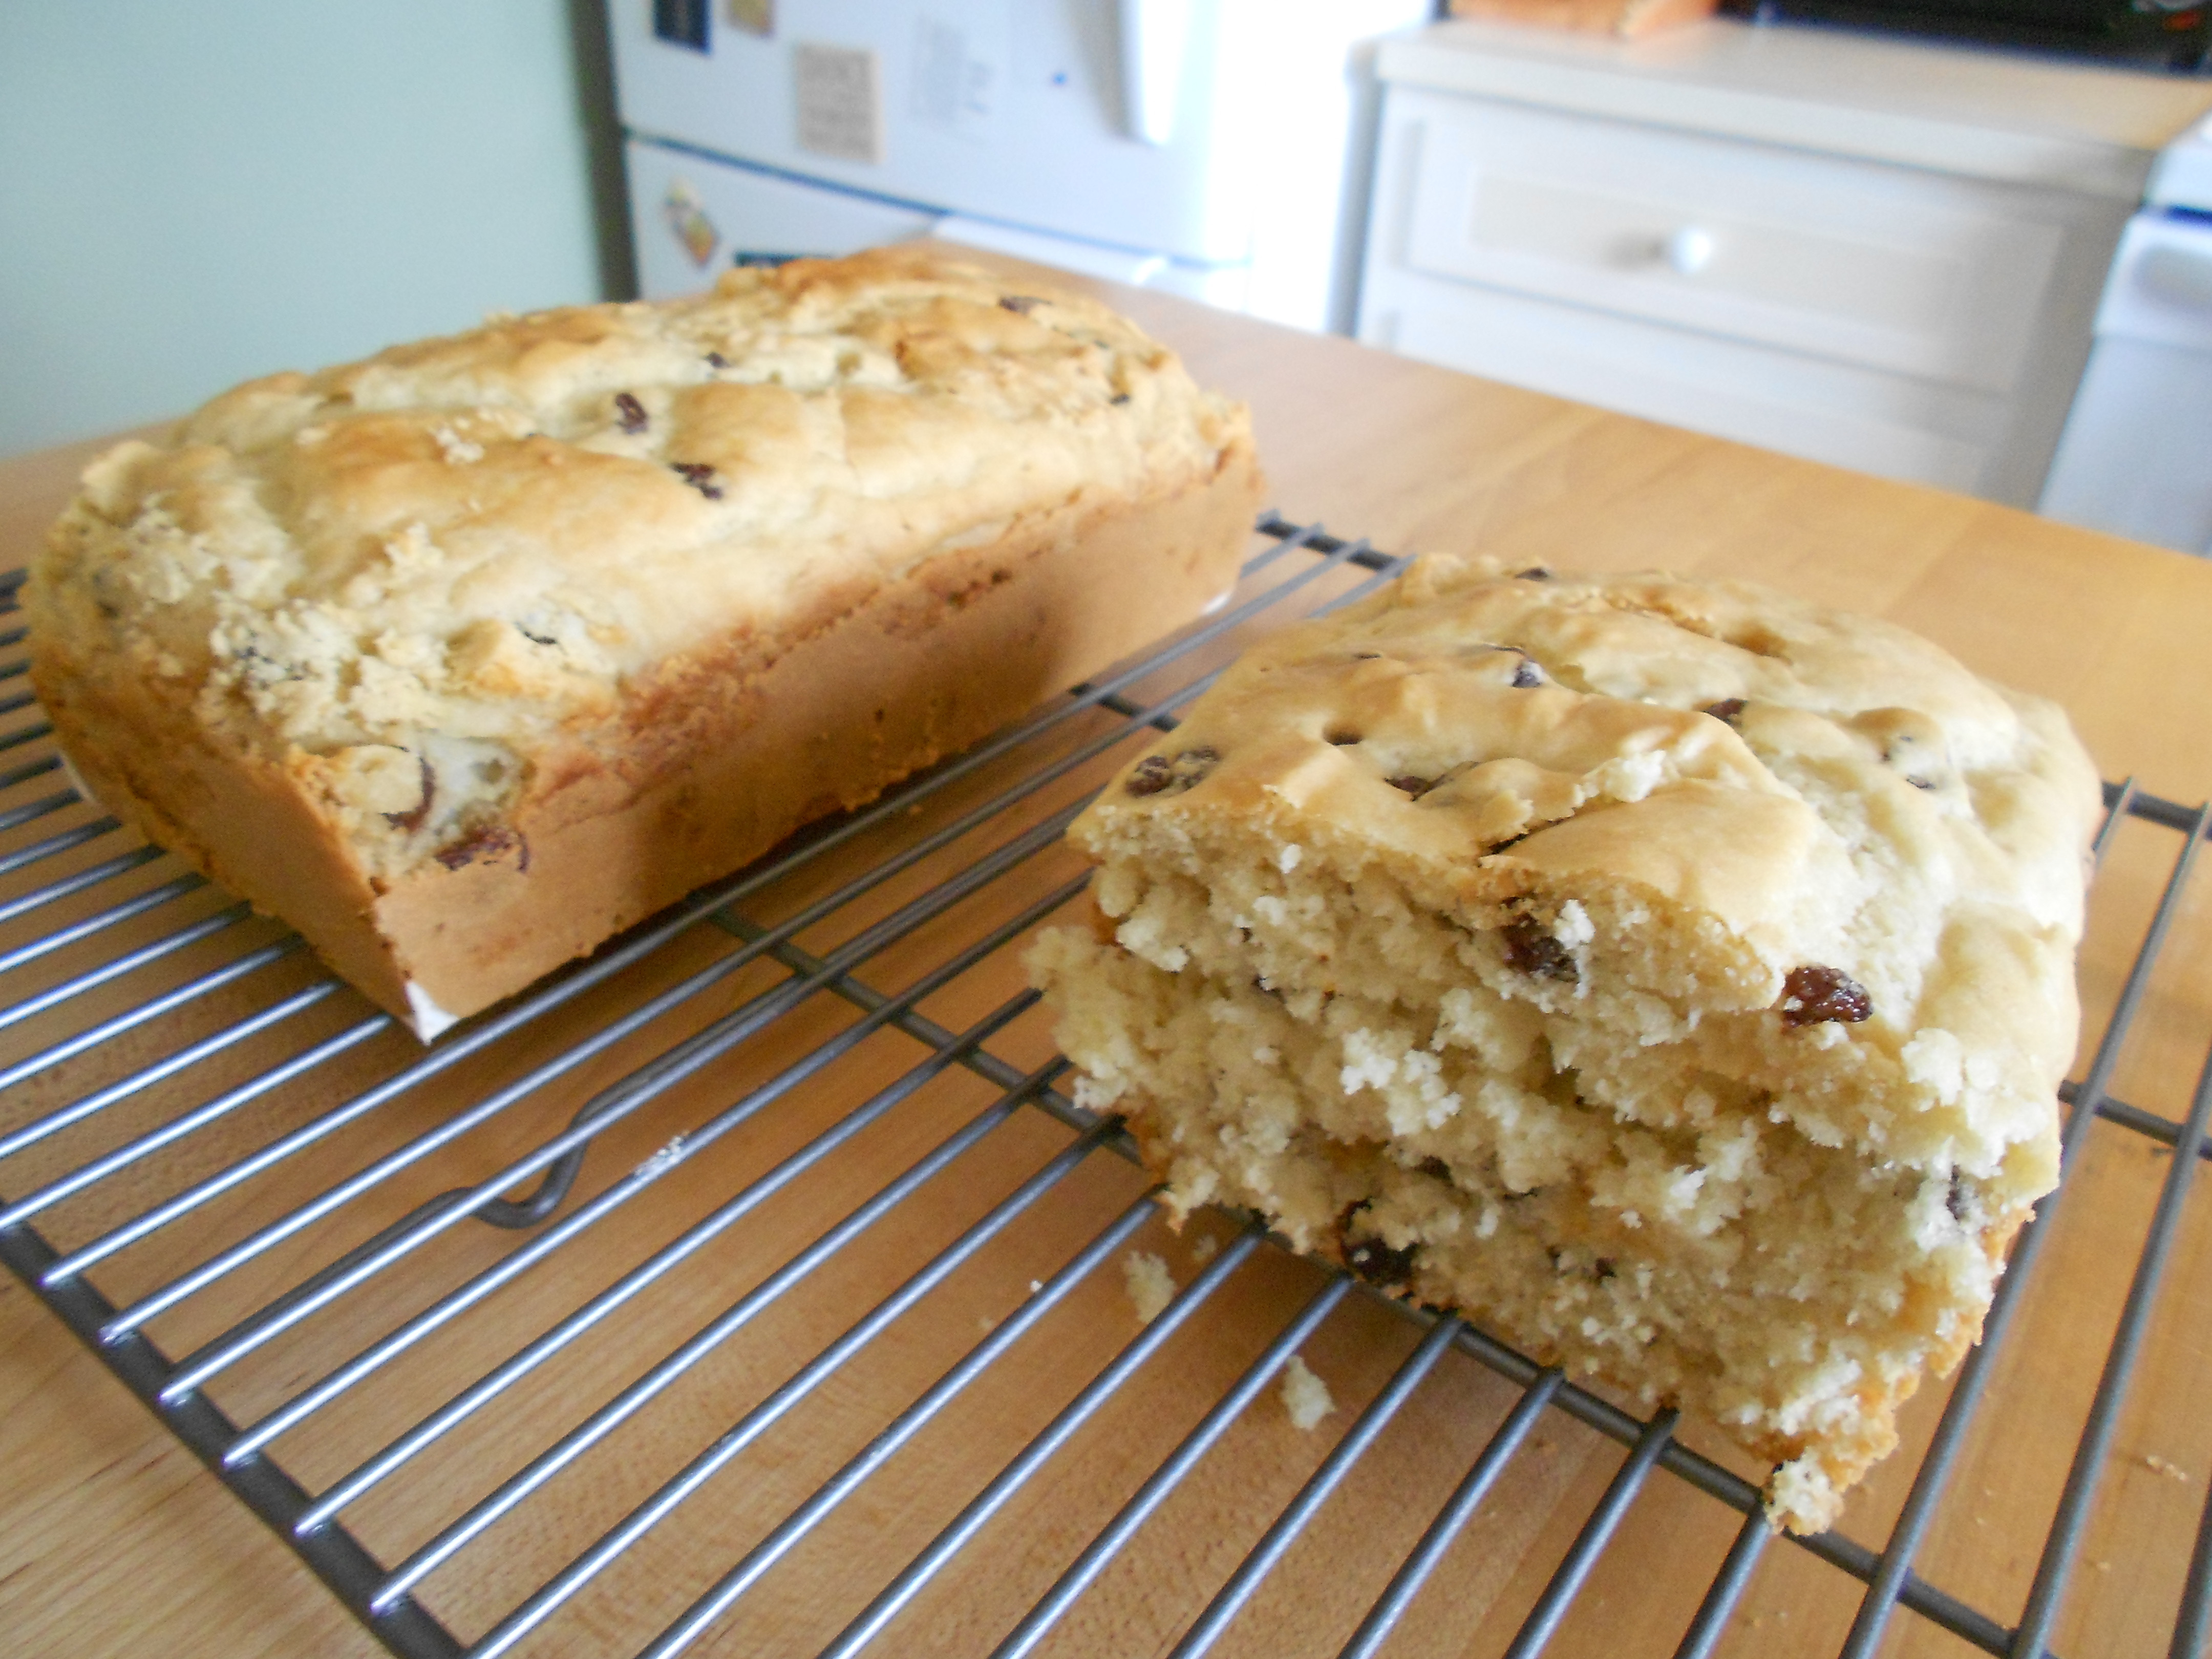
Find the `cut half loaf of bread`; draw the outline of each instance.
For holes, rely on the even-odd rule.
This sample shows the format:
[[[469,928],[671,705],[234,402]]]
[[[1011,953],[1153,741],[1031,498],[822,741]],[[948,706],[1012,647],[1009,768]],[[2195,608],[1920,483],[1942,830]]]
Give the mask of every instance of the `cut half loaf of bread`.
[[[1046,934],[1031,958],[1091,1107],[1123,1113],[1176,1212],[1212,1201],[1261,1212],[1293,1243],[1420,1303],[1461,1310],[1547,1363],[1700,1414],[1778,1468],[1767,1486],[1770,1517],[1801,1532],[1830,1525],[1844,1491],[1894,1445],[1899,1406],[1976,1341],[2011,1237],[2057,1177],[2057,1097],[2078,1023],[2071,969],[2099,792],[2093,768],[2055,707],[1991,685],[1905,629],[1738,585],[1651,576],[1580,580],[1431,559],[1381,595],[1255,649],[1075,823],[1072,840],[1097,863],[1095,926]]]

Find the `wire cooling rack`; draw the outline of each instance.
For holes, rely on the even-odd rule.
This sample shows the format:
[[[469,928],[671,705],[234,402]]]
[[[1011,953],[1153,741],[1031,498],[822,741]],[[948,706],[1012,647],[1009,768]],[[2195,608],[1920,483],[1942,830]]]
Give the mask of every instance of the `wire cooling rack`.
[[[1829,1535],[1773,1540],[1757,1516],[1759,1469],[1670,1413],[1642,1418],[1458,1321],[1402,1308],[1218,1215],[1167,1234],[1115,1127],[1078,1109],[1018,961],[1025,935],[1076,902],[1083,878],[1060,832],[1148,726],[1166,726],[1254,630],[1373,587],[1396,567],[1366,545],[1268,517],[1228,610],[858,815],[823,828],[425,1049],[321,970],[295,938],[129,836],[69,788],[29,696],[1,702],[0,1042],[0,1256],[395,1655],[761,1652],[1614,1654],[2201,1651],[2212,1556],[2191,1483],[2212,1460],[2208,1415],[2138,1360],[2197,1328],[2165,1268],[2206,1238],[2186,1204],[2212,1107],[2200,920],[2188,885],[2207,812],[2110,787],[2084,982],[2094,1042],[2068,1098],[2067,1183],[2019,1242],[1983,1343]],[[1333,1413],[1302,1430],[1277,1392],[1294,1356],[1332,1390]],[[1148,1323],[1133,1297],[1141,1268],[1177,1287]]]

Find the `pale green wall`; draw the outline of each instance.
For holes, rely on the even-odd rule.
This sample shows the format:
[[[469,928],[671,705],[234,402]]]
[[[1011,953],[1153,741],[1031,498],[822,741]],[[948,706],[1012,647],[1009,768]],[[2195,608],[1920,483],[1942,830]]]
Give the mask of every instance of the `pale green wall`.
[[[283,368],[313,368],[412,337],[471,325],[486,311],[598,299],[603,286],[583,106],[568,0],[0,0],[0,455],[178,414],[241,379]],[[589,5],[574,8],[588,41]]]

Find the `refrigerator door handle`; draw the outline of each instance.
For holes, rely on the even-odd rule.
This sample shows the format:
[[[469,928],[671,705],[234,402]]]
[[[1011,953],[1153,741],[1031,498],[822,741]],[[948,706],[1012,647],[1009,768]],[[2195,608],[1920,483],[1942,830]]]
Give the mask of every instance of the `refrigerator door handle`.
[[[1156,146],[1166,146],[1172,136],[1191,24],[1191,0],[1119,0],[1125,127],[1130,137]]]

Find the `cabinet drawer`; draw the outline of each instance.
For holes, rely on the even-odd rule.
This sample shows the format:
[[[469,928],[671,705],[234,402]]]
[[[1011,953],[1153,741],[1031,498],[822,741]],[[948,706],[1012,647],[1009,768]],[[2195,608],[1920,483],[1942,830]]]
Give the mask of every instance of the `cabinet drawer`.
[[[1387,273],[1364,296],[1360,338],[1423,360],[1641,417],[1877,475],[1976,493],[1988,490],[1992,458],[2007,426],[2003,402],[1986,393],[1786,353],[1762,345],[1711,338],[1670,327],[1406,274]]]
[[[1404,262],[1417,270],[1993,392],[2012,391],[2035,348],[2034,329],[2069,229],[2064,207],[2039,191],[1767,146],[1393,87],[1389,104],[1400,154],[1411,161]]]

